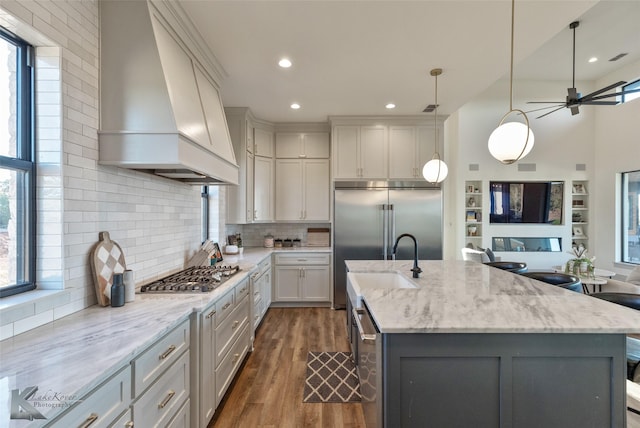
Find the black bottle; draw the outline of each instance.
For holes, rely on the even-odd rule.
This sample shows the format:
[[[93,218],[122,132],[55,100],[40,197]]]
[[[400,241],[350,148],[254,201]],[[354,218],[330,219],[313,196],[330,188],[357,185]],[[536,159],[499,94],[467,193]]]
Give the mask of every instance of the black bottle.
[[[125,301],[125,288],[123,282],[123,273],[113,273],[113,280],[111,288],[111,307],[119,307],[124,305]]]

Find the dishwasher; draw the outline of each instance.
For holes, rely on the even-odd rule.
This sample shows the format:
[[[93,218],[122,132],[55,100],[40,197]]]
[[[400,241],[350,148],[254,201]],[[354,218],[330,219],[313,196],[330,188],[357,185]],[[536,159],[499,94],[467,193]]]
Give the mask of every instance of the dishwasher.
[[[382,428],[383,424],[382,369],[382,336],[378,330],[364,301],[360,307],[351,309],[356,326],[357,340],[357,347],[356,366],[360,383],[360,389],[362,400],[362,407],[367,428],[377,427]]]

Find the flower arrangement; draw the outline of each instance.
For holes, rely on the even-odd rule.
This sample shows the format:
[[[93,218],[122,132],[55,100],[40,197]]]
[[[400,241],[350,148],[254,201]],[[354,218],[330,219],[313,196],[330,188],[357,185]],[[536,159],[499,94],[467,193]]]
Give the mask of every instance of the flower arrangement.
[[[588,257],[588,251],[582,243],[578,245],[572,245],[572,250],[567,252],[575,257],[566,262],[565,268],[565,272],[577,275],[587,275],[594,278],[594,265],[595,257]]]

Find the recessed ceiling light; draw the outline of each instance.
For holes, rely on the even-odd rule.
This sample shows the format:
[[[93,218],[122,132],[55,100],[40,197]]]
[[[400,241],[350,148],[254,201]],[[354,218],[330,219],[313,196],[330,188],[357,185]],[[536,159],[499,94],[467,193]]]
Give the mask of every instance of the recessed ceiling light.
[[[297,103],[292,103],[290,107],[293,109],[300,109],[301,106]]]
[[[596,57],[591,57],[588,61],[589,63],[593,63],[598,61],[598,58]]]
[[[393,109],[397,106],[396,105],[392,103],[387,103],[389,104],[386,104],[385,108],[389,109]]]
[[[278,63],[280,67],[284,68],[288,68],[292,66],[292,64],[290,60],[286,58],[282,58]]]

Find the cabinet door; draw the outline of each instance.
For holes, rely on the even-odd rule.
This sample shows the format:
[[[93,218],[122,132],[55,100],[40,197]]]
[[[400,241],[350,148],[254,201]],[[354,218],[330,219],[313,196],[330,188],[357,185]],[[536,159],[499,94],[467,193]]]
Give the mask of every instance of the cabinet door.
[[[329,266],[305,266],[302,270],[302,299],[305,301],[330,301],[330,277]]]
[[[199,418],[200,422],[200,426],[206,426],[211,419],[215,411],[215,362],[214,358],[215,352],[215,316],[216,312],[215,307],[211,307],[203,312],[200,316],[201,329],[200,334],[200,365],[198,378],[200,382],[200,413]]]
[[[330,146],[328,133],[304,133],[302,137],[303,141],[303,145],[304,155],[308,158],[316,158],[329,159],[329,148]]]
[[[361,127],[361,134],[358,155],[361,171],[360,178],[387,179],[387,153],[386,128],[382,127]]]
[[[329,161],[322,159],[304,160],[304,206],[303,219],[309,221],[330,221],[330,193],[329,170]]]
[[[262,310],[261,317],[265,314],[271,304],[272,296],[272,281],[271,272],[269,271],[262,276],[261,281]]]
[[[290,159],[277,159],[275,175],[276,177],[276,220],[301,220],[303,215],[302,200],[302,161]]]
[[[257,156],[254,159],[254,174],[254,221],[269,221],[273,220],[273,180],[273,159]]]
[[[334,178],[347,179],[359,178],[360,167],[358,163],[358,144],[360,136],[360,130],[359,126],[335,126],[333,134],[333,162],[334,168],[333,170]]]
[[[276,133],[276,149],[275,147],[276,158],[299,158],[299,156],[303,154],[302,141],[302,134],[289,132],[284,132],[282,133]]]
[[[417,177],[416,168],[416,128],[413,126],[391,126],[389,130],[389,177],[392,179],[413,179]]]
[[[254,155],[264,157],[273,158],[274,154],[274,142],[273,133],[259,128],[254,128],[254,146],[255,148]]]
[[[275,301],[279,302],[284,301],[300,301],[301,297],[299,284],[301,280],[301,268],[296,266],[276,266],[275,271]]]
[[[246,196],[245,194],[246,202],[246,222],[249,223],[253,222],[255,218],[254,197],[254,155],[248,152],[247,151],[246,168]]]

